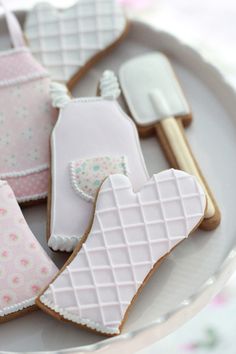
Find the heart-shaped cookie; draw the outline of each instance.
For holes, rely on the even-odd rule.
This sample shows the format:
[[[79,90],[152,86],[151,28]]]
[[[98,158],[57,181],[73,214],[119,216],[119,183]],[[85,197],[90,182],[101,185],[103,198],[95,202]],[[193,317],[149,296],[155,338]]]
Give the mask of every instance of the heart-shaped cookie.
[[[25,24],[25,32],[31,51],[35,56],[51,74],[53,80],[60,81],[67,84],[71,88],[85,71],[100,57],[109,49],[122,39],[128,30],[128,24],[121,7],[116,0],[78,0],[75,5],[67,9],[60,11],[47,3],[42,3],[38,4],[28,13]]]
[[[206,206],[206,199],[202,188],[197,181],[195,177],[181,171],[171,169],[153,176],[141,189],[138,193],[134,193],[129,179],[123,175],[110,175],[102,185],[98,194],[93,223],[88,235],[84,237],[84,243],[76,248],[72,256],[54,281],[37,300],[37,304],[43,309],[56,317],[70,321],[108,335],[114,335],[119,334],[124,321],[126,312],[130,305],[150,274],[156,269],[161,259],[192,232],[202,220]]]

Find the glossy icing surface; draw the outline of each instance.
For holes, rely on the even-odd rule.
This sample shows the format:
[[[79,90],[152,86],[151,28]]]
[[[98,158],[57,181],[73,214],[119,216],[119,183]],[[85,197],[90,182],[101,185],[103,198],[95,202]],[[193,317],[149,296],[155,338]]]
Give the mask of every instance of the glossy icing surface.
[[[171,169],[155,175],[143,185],[139,192],[135,193],[128,178],[122,175],[110,175],[102,185],[98,195],[93,223],[87,238],[79,251],[75,251],[74,258],[51,284],[40,298],[41,302],[65,318],[73,322],[85,325],[99,332],[110,334],[118,334],[126,312],[139,288],[156,263],[174,247],[189,235],[203,218],[206,205],[206,199],[203,190],[195,177],[181,171]]]
[[[40,62],[47,68],[51,75],[53,80],[64,82],[68,82],[88,61],[117,40],[125,30],[127,23],[121,7],[116,0],[79,0],[71,7],[60,12],[48,3],[41,3],[35,6],[28,14],[25,25],[25,31],[31,51]]]
[[[6,182],[0,181],[0,321],[3,316],[19,311],[22,309],[33,305],[36,297],[51,280],[58,270],[42,248],[30,230],[17,203],[11,188]]]
[[[138,125],[143,126],[158,123],[161,119],[173,116],[184,116],[190,114],[190,109],[179,84],[168,60],[161,52],[154,52],[130,60],[122,65],[119,73],[121,87],[128,105],[131,112],[132,116]]]
[[[93,205],[76,194],[71,184],[70,171],[70,162],[82,159],[89,159],[99,156],[107,156],[112,157],[125,156],[129,169],[128,174],[135,190],[137,190],[147,181],[148,177],[142,153],[136,128],[132,121],[121,109],[116,101],[97,98],[72,99],[60,112],[59,118],[52,135],[51,143],[52,165],[52,194],[51,217],[51,233],[49,241],[49,246],[55,249],[70,251],[72,250],[86,230],[91,220],[93,212]],[[69,218],[64,216],[68,214]]]

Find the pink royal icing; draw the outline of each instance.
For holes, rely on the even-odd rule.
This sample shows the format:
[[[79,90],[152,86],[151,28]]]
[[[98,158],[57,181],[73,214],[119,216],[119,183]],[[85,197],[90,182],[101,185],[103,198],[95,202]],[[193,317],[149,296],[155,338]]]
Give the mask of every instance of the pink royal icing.
[[[103,170],[97,177],[100,182],[112,172],[127,173],[132,183],[134,190],[138,190],[148,179],[148,175],[142,153],[136,127],[132,121],[122,110],[117,102],[113,100],[107,100],[100,97],[70,99],[60,111],[59,117],[52,134],[51,145],[52,164],[51,168],[52,178],[50,234],[49,246],[55,250],[72,251],[87,229],[91,220],[94,209],[93,204],[88,202],[87,194],[85,190],[85,179],[88,183],[86,187],[91,188],[92,184],[97,181],[96,171],[91,172],[94,157],[110,157],[109,167],[103,158],[99,161]],[[72,168],[69,172],[72,160],[80,163],[86,160],[86,171],[79,171],[75,172],[76,168],[75,162],[72,163]],[[122,156],[126,159],[129,171],[126,171],[125,165],[119,166],[114,164],[116,158]],[[97,189],[93,189],[89,192],[94,197]],[[85,193],[79,195],[74,191],[79,189]],[[68,214],[69,218],[64,216]]]
[[[58,313],[64,318],[106,334],[119,334],[125,314],[135,295],[149,273],[157,262],[192,232],[203,218],[206,205],[206,199],[202,188],[195,177],[181,171],[171,169],[155,175],[143,185],[138,193],[134,193],[131,183],[127,177],[122,175],[112,175],[105,180],[100,189],[97,199],[93,223],[87,238],[80,250],[76,251],[72,260],[51,284],[40,298],[41,303]]]
[[[23,202],[45,198],[47,194],[49,156],[48,147],[48,141],[52,128],[55,123],[56,111],[52,108],[49,93],[50,78],[47,72],[35,59],[27,47],[25,46],[24,37],[17,19],[14,14],[9,11],[6,0],[2,0],[1,5],[4,11],[13,48],[0,53],[0,148],[1,152],[0,157],[0,178],[8,181],[14,191],[18,201]]]
[[[4,69],[0,82],[0,178],[8,181],[14,191],[19,202],[23,202],[33,200],[46,198],[48,189],[49,145],[48,140],[56,118],[56,111],[52,108],[49,93],[49,88],[50,80],[47,73],[33,58],[27,49],[23,48],[13,50],[0,54],[0,71]]]
[[[34,304],[35,299],[40,292],[52,279],[58,270],[54,264],[49,258],[36,239],[30,230],[16,201],[14,194],[7,182],[0,181],[0,322],[2,317],[21,310]]]

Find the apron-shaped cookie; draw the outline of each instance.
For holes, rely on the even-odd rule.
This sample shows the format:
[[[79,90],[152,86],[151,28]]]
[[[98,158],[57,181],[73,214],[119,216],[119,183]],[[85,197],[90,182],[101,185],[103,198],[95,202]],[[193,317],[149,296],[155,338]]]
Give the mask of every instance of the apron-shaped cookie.
[[[55,122],[56,114],[56,110],[52,108],[49,93],[49,76],[45,69],[37,62],[25,46],[22,32],[15,16],[6,9],[5,14],[13,48],[0,53],[0,178],[8,181],[14,191],[18,201],[23,202],[35,201],[46,197],[48,188],[49,140],[50,133]]]
[[[35,299],[41,291],[45,288],[55,275],[58,270],[42,248],[30,230],[26,222],[18,205],[12,190],[6,181],[0,181],[0,323],[6,321],[22,314],[34,308]]]
[[[148,177],[142,153],[136,128],[133,122],[122,110],[115,98],[120,94],[117,80],[112,73],[106,72],[101,83],[102,90],[104,97],[96,97],[73,99],[69,97],[66,88],[59,84],[55,84],[52,90],[54,105],[60,108],[59,117],[52,134],[51,143],[51,196],[49,238],[48,244],[53,250],[72,251],[87,229],[91,221],[94,208],[94,198],[103,180],[110,174],[119,173],[129,176],[135,191],[139,189],[146,181]]]
[[[90,231],[84,237],[82,246],[78,246],[71,257],[56,278],[35,302],[45,311],[59,319],[63,319],[107,335],[114,335],[119,334],[126,318],[127,311],[148,278],[158,266],[163,258],[167,254],[196,228],[203,218],[206,205],[206,199],[203,189],[195,177],[184,172],[171,169],[155,175],[141,187],[138,192],[134,193],[130,180],[124,175],[111,175],[103,183],[98,193],[94,217]]]
[[[31,51],[40,62],[47,68],[51,75],[53,80],[65,83],[71,88],[90,67],[110,49],[112,49],[117,43],[121,41],[128,31],[128,24],[121,7],[117,0],[78,0],[74,5],[69,8],[60,11],[48,3],[39,3],[30,11],[26,17],[25,26],[25,32]]]

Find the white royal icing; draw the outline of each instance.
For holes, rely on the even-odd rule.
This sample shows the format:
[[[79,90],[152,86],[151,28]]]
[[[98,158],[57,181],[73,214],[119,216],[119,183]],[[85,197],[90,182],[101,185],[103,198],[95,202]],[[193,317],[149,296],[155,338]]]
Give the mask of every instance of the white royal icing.
[[[94,202],[98,190],[105,178],[112,174],[120,173],[121,174],[128,175],[127,162],[125,156],[117,157],[106,156],[104,157],[98,157],[73,161],[70,164],[71,180],[72,186],[77,194],[84,199],[89,202]]]
[[[81,239],[81,236],[71,235],[69,237],[62,235],[56,234],[54,234],[49,238],[48,245],[51,249],[55,251],[67,252],[71,252],[76,246]]]
[[[42,303],[66,319],[76,323],[81,324],[100,332],[110,334],[119,334],[126,312],[139,288],[158,261],[190,234],[202,220],[206,206],[206,198],[202,188],[195,177],[181,171],[171,169],[155,175],[141,187],[140,192],[134,193],[131,183],[127,177],[122,175],[110,175],[102,185],[98,194],[93,222],[87,238],[66,267],[50,285],[39,299]]]
[[[12,313],[14,313],[20,311],[24,309],[32,306],[36,304],[35,303],[36,296],[32,298],[21,302],[21,303],[16,304],[3,308],[5,309],[0,309],[0,317],[3,317]]]
[[[52,103],[53,107],[59,108],[63,108],[64,107],[70,102],[71,98],[71,97],[67,88],[64,84],[61,84],[57,82],[52,82],[50,85],[50,92],[52,100]]]
[[[100,80],[100,87],[99,85],[100,90],[100,94],[103,98],[110,99],[118,99],[121,93],[117,77],[115,76],[114,72],[107,70],[103,73],[103,74]]]
[[[25,203],[31,201],[35,201],[39,200],[46,199],[48,194],[49,193],[46,192],[42,193],[33,194],[29,197],[26,196],[22,197],[18,197],[17,200],[19,203]]]
[[[25,31],[31,51],[34,55],[50,73],[53,80],[67,82],[78,72],[92,59],[119,39],[126,29],[127,22],[120,4],[115,0],[78,0],[72,7],[59,11],[48,3],[41,3],[37,5],[28,13],[25,24]]]
[[[122,65],[119,74],[121,88],[133,117],[137,124],[142,126],[154,124],[164,118],[172,116],[185,116],[190,114],[190,109],[170,64],[167,58],[162,53],[154,52],[130,60]]]
[[[1,179],[17,177],[22,177],[37,173],[47,170],[49,168],[48,164],[42,164],[44,165],[37,166],[37,167],[24,170],[20,171],[16,171],[5,173],[0,173],[0,177]]]
[[[69,165],[71,161],[92,158],[95,156],[125,156],[129,167],[129,177],[133,185],[134,190],[138,190],[148,179],[148,175],[142,153],[136,127],[130,118],[123,112],[118,104],[115,100],[107,100],[100,97],[88,98],[72,99],[60,112],[58,120],[52,134],[51,143],[51,158],[52,162],[51,169],[52,179],[50,231],[49,245],[53,245],[53,249],[72,251],[77,239],[78,241],[88,228],[93,212],[93,204],[88,202],[83,198],[78,197],[71,185]]]

